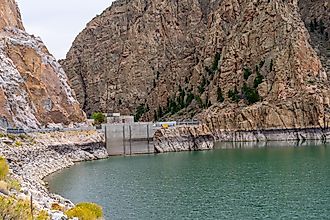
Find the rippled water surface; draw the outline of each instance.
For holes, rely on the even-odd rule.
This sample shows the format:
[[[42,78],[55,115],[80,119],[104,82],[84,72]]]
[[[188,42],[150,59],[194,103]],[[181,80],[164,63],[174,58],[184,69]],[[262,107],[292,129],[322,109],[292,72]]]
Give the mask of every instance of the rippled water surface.
[[[174,153],[157,155],[126,157],[116,157],[101,161],[81,163],[51,176],[48,178],[50,190],[70,199],[75,202],[90,201],[101,204],[104,208],[106,219],[270,219],[330,219],[330,146],[322,145],[317,146],[311,145],[303,147],[283,147],[283,142],[280,147],[274,143],[271,147],[238,149],[218,149],[211,151]]]

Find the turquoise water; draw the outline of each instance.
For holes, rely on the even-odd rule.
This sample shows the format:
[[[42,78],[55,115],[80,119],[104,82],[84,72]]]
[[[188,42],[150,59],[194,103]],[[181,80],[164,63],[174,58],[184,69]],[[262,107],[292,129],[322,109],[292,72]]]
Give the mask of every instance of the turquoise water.
[[[175,153],[156,155],[128,157],[116,157],[101,161],[81,163],[54,175],[48,178],[50,190],[76,202],[87,201],[99,203],[103,206],[106,219],[241,219],[330,219],[330,146],[325,145],[300,147],[278,147],[275,143],[272,147],[240,149],[217,149],[212,151]]]

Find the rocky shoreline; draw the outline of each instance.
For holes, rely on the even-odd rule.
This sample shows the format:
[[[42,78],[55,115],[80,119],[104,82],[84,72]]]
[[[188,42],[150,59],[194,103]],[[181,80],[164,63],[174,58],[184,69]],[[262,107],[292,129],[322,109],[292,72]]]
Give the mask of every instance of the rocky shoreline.
[[[43,180],[45,177],[55,172],[71,166],[77,162],[107,158],[108,154],[104,142],[104,135],[96,131],[84,131],[80,132],[57,132],[41,134],[39,133],[28,135],[23,135],[15,136],[15,139],[1,138],[0,155],[6,158],[10,166],[12,177],[19,181],[21,185],[21,192],[14,192],[17,198],[28,200],[32,194],[34,205],[39,209],[43,209],[47,210],[53,219],[61,219],[64,215],[59,211],[51,210],[53,204],[57,204],[66,209],[75,206],[72,202],[57,195],[49,193],[47,189],[46,184]]]
[[[316,140],[320,140],[324,142],[330,141],[330,128],[285,128],[283,129],[271,129],[249,130],[244,131],[242,130],[233,131],[219,130],[215,131],[213,134],[216,141],[239,142],[256,142],[279,141],[295,141]]]
[[[287,128],[281,129],[247,130],[235,130],[237,131],[221,130],[211,131],[207,125],[203,124],[204,125],[192,126],[182,126],[165,129],[160,129],[155,133],[154,140],[155,153],[157,153],[187,151],[196,151],[214,149],[214,142],[228,142],[233,143],[246,142],[257,143],[255,142],[265,143],[275,141],[282,141],[298,143],[302,143],[309,140],[316,140],[323,143],[330,142],[330,128]]]
[[[175,152],[186,151],[194,151],[209,150],[214,148],[214,143],[215,139],[209,128],[205,125],[198,125],[196,126],[181,126],[165,129],[161,129],[157,130],[154,136],[154,147],[156,153]]]

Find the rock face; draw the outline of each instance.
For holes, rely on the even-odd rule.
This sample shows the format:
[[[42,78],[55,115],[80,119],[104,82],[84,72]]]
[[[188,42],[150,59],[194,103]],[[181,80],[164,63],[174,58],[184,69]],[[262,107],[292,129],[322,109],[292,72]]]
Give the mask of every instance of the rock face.
[[[315,49],[321,59],[323,65],[326,69],[329,74],[330,70],[330,2],[327,0],[307,1],[309,0],[300,0],[299,3],[300,11],[303,19],[310,33],[311,37],[311,43]]]
[[[194,151],[209,150],[214,148],[214,139],[212,134],[208,127],[204,125],[200,125],[198,126],[184,126],[166,129],[161,129],[157,130],[154,136],[154,147],[156,153],[173,152],[188,151]]]
[[[24,30],[19,10],[15,1],[16,0],[1,0],[0,3],[1,20],[0,21],[0,29],[2,29],[7,26],[9,26],[14,27],[19,29]]]
[[[330,129],[310,128],[294,129],[269,129],[265,130],[243,131],[221,131],[215,134],[215,139],[231,143],[234,142],[252,142],[257,143],[261,142],[262,143],[274,141],[283,141],[284,145],[287,143],[295,143],[296,145],[300,145],[310,141],[314,141],[319,144],[330,143]]]
[[[119,111],[123,113],[136,113],[137,118],[148,120],[163,118],[171,118],[175,119],[196,117],[205,122],[214,134],[226,130],[250,130],[268,128],[290,128],[325,127],[330,121],[330,103],[329,70],[326,65],[329,58],[323,59],[317,48],[319,44],[311,38],[303,20],[307,23],[311,20],[312,11],[300,1],[294,0],[284,1],[280,0],[262,1],[239,0],[187,1],[133,0],[129,1],[119,0],[91,21],[75,40],[63,63],[65,69],[82,105],[83,109],[89,113],[96,111]],[[328,2],[319,0],[307,3],[311,6],[324,5],[317,15],[318,23],[324,15],[324,23],[328,24]]]
[[[73,91],[69,86],[67,77],[62,68],[53,56],[50,54],[40,38],[35,37],[26,33],[22,24],[20,13],[14,0],[0,0],[0,81],[0,114],[2,126],[13,126],[25,128],[37,128],[52,123],[59,123],[68,124],[72,122],[84,122],[85,116],[81,109]]]

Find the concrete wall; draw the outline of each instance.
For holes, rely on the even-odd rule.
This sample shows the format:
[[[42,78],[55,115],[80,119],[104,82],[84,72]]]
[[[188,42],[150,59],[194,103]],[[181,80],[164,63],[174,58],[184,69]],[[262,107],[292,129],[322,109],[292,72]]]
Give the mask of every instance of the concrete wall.
[[[151,148],[151,142],[153,138],[155,131],[152,123],[136,123],[132,124],[107,124],[103,126],[106,131],[106,142],[108,151],[110,155],[115,155],[143,153],[154,153],[153,146]]]
[[[130,124],[134,123],[134,116],[109,116],[111,117],[107,117],[107,123],[112,124]]]

